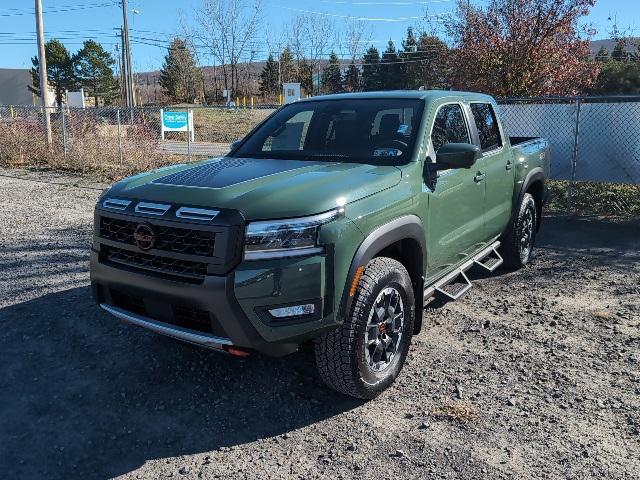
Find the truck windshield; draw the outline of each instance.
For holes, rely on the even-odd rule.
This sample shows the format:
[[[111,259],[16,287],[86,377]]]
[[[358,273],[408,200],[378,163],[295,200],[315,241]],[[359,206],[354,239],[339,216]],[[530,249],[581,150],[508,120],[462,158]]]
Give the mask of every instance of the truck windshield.
[[[318,161],[364,163],[378,165],[399,165],[407,163],[411,160],[424,103],[418,99],[379,98],[371,99],[318,100],[294,103],[283,108],[258,128],[231,156],[238,157],[309,160]]]

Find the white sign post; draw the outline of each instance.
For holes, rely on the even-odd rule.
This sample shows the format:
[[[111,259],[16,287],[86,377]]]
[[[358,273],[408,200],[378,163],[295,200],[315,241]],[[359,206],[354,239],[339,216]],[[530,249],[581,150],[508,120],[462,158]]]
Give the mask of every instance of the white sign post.
[[[294,102],[300,100],[301,94],[301,83],[283,83],[283,93],[284,103],[286,104]]]
[[[162,109],[160,110],[161,122],[161,139],[165,140],[165,132],[172,131],[181,131],[188,132],[190,142],[194,142],[193,114],[192,110],[184,111],[166,111]]]

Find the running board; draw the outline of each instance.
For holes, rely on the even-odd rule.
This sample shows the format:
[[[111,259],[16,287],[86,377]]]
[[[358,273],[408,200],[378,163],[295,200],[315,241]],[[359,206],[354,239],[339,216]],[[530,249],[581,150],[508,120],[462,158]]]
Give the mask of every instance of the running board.
[[[492,251],[485,257],[481,259],[474,259],[474,264],[475,264],[489,272],[493,272],[503,263],[503,259],[497,250],[497,247],[493,247]]]
[[[493,272],[504,261],[497,251],[500,244],[499,240],[492,244],[475,255],[463,264],[442,278],[425,288],[423,297],[425,305],[431,301],[436,294],[442,295],[450,300],[457,300],[467,293],[472,286],[471,282],[465,273],[475,265],[478,265],[488,271]]]
[[[445,283],[439,283],[434,286],[435,291],[454,301],[462,297],[472,286],[471,282],[462,270],[455,272],[459,274],[455,276],[453,280]]]

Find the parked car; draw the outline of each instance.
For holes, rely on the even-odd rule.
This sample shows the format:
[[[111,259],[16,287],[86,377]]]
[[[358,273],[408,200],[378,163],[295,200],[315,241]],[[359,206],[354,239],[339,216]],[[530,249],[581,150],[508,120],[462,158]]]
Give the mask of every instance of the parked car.
[[[91,256],[91,284],[97,304],[122,320],[188,342],[243,357],[254,351],[277,356],[293,353],[305,342],[313,341],[319,374],[332,389],[356,397],[370,399],[391,385],[402,369],[413,336],[422,330],[422,307],[433,298],[456,300],[472,286],[465,272],[473,267],[493,272],[502,262],[514,270],[529,263],[540,223],[549,169],[549,144],[541,138],[509,138],[503,131],[495,101],[486,94],[444,91],[403,91],[320,96],[286,105],[272,114],[221,158],[163,168],[124,179],[103,193],[96,206],[94,239]]]

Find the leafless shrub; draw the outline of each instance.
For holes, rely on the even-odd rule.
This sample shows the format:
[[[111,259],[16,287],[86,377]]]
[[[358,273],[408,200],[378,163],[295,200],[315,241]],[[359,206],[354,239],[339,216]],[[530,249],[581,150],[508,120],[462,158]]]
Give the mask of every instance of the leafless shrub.
[[[143,124],[123,125],[119,139],[117,126],[102,124],[94,120],[87,118],[67,126],[66,137],[66,149],[58,125],[54,125],[53,130],[54,143],[50,146],[46,143],[42,125],[36,120],[19,118],[6,123],[0,130],[0,165],[7,167],[35,167],[94,174],[106,180],[113,180],[142,171],[179,161],[180,157],[171,156],[158,150],[157,135],[153,129]]]

